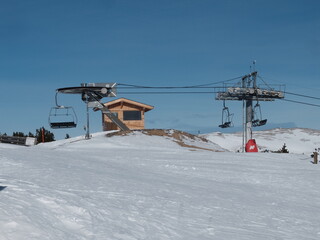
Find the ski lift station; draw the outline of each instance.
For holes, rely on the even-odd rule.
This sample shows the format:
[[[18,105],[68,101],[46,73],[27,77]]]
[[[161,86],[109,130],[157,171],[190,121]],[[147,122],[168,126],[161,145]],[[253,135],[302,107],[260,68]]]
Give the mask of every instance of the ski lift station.
[[[77,87],[60,88],[56,90],[56,95],[55,100],[56,106],[51,108],[49,116],[49,121],[50,127],[56,129],[73,128],[77,126],[77,118],[73,108],[58,104],[57,96],[59,93],[66,94],[77,94],[81,96],[82,101],[86,104],[87,114],[86,135],[86,139],[90,139],[89,110],[90,107],[96,111],[100,110],[102,114],[102,126],[104,131],[113,130],[121,130],[123,131],[141,129],[145,129],[145,113],[155,108],[149,105],[124,98],[120,98],[106,103],[101,102],[102,98],[109,97],[116,97],[117,93],[117,83],[84,83]],[[233,126],[233,115],[226,105],[226,101],[242,101],[243,115],[243,131],[242,146],[243,152],[248,150],[247,145],[255,141],[252,137],[252,127],[264,126],[268,120],[262,117],[260,102],[269,101],[273,101],[284,98],[284,92],[281,85],[276,89],[265,83],[266,86],[260,86],[257,82],[258,72],[254,71],[249,74],[242,77],[240,81],[234,85],[229,85],[225,84],[221,87],[214,87],[216,94],[215,100],[223,100],[222,118],[219,127],[224,128],[228,128]],[[250,146],[252,151],[258,151],[255,143]],[[257,104],[253,105],[254,101]]]
[[[102,122],[103,130],[122,130],[124,131],[134,129],[144,129],[144,118],[145,112],[152,110],[154,107],[149,105],[123,98],[118,99],[104,104],[100,101],[103,97],[116,97],[116,83],[85,83],[78,87],[74,87],[60,88],[56,90],[55,100],[56,106],[51,108],[49,116],[49,124],[51,128],[56,129],[73,128],[77,126],[77,117],[72,107],[68,107],[58,104],[58,93],[67,94],[76,94],[80,95],[83,102],[86,103],[87,111],[86,139],[90,138],[89,112],[89,108],[92,108],[96,111],[100,110],[102,114]]]
[[[145,129],[145,113],[153,109],[154,107],[149,105],[131,100],[124,98],[120,98],[106,103],[103,105],[108,108],[112,114],[125,124],[130,130]],[[102,113],[102,123],[104,131],[113,130],[121,130],[107,115]]]

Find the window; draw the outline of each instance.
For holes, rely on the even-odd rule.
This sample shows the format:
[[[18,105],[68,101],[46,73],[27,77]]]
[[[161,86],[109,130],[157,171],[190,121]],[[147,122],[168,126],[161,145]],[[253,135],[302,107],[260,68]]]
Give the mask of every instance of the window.
[[[141,120],[141,112],[139,111],[124,111],[123,114],[123,120],[127,120],[125,121],[132,120]]]

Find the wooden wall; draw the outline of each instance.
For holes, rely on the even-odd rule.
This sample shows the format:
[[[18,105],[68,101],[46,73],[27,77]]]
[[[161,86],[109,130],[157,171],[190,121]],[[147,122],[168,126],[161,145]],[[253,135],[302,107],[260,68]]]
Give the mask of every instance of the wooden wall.
[[[145,113],[144,115],[145,111],[143,108],[129,103],[122,102],[113,105],[108,108],[112,112],[118,113],[118,118],[125,123],[126,126],[130,129],[144,129],[145,127],[144,119]],[[132,120],[124,121],[123,118],[123,111],[140,111],[141,113],[141,120]],[[107,116],[103,114],[103,129],[104,131],[113,130],[119,130],[119,129]]]

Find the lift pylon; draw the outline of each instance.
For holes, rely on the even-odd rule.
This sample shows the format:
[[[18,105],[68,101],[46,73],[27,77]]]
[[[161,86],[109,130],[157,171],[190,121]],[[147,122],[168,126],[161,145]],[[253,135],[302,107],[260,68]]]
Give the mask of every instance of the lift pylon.
[[[260,126],[266,124],[267,120],[266,119],[262,120],[261,118],[259,122],[253,122],[254,118],[254,112],[253,101],[273,101],[277,99],[284,99],[284,92],[280,90],[276,90],[270,87],[266,88],[259,87],[257,84],[257,80],[258,72],[254,71],[247,75],[243,76],[240,83],[237,87],[233,86],[225,86],[220,90],[217,91],[215,99],[217,100],[230,101],[243,101],[244,114],[243,133],[243,152],[245,149],[245,145],[249,139],[252,139],[252,127],[256,124]],[[277,87],[281,89],[281,85]]]
[[[72,94],[80,94],[83,101],[86,103],[87,111],[86,138],[86,139],[90,139],[89,120],[89,108],[95,108],[99,109],[109,117],[111,121],[112,121],[122,130],[129,130],[129,128],[120,120],[113,115],[111,118],[109,113],[108,115],[108,109],[102,104],[100,100],[105,97],[116,97],[116,83],[84,83],[79,87],[69,87],[56,89],[57,93]]]

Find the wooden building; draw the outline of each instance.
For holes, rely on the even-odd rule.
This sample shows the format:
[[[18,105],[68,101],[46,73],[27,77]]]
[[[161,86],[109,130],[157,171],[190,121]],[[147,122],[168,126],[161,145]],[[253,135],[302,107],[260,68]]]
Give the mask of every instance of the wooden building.
[[[135,129],[145,129],[145,113],[153,109],[155,107],[145,104],[141,103],[131,100],[123,98],[115,100],[105,103],[104,105],[116,116],[130,129],[134,130]],[[104,131],[113,130],[120,130],[105,114],[102,114],[102,122]]]

